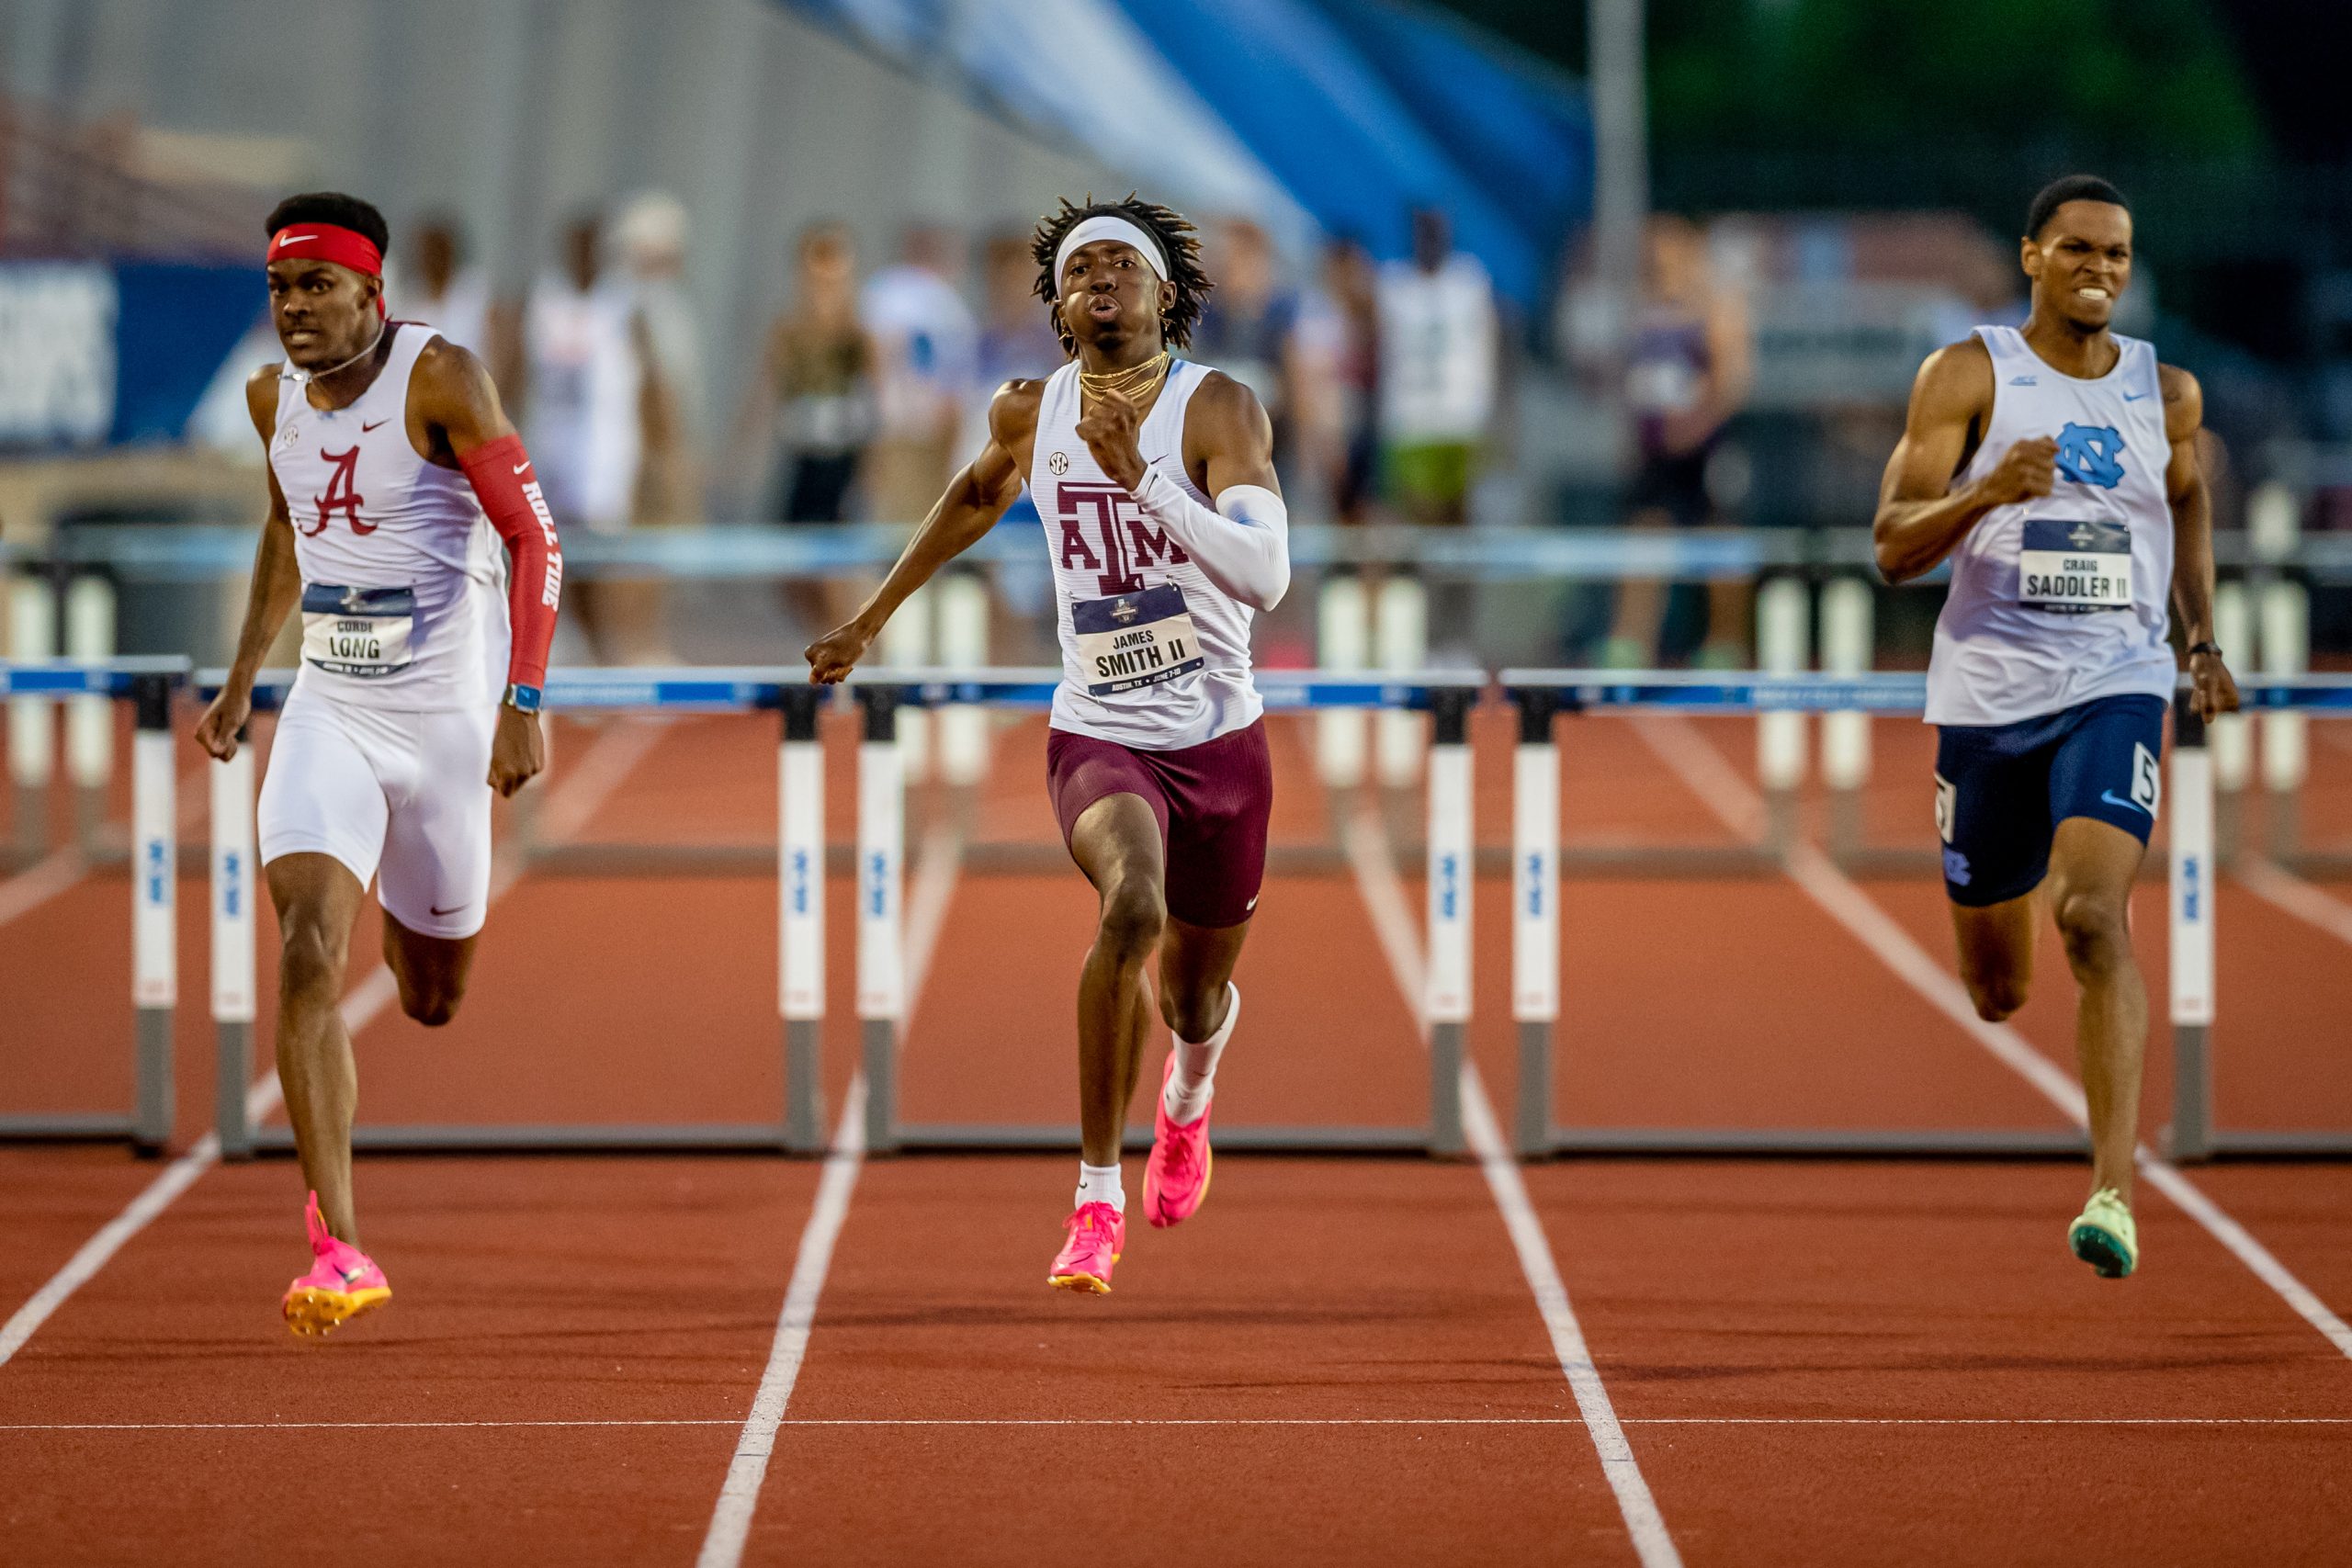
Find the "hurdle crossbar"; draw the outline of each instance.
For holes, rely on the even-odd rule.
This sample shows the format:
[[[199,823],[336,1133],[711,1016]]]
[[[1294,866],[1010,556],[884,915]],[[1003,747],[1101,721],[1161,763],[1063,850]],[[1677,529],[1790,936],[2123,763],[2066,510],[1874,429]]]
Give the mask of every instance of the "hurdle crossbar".
[[[134,1103],[128,1113],[0,1114],[0,1140],[129,1140],[142,1155],[158,1155],[171,1144],[175,1117],[174,1015],[177,998],[176,886],[178,875],[173,702],[190,674],[190,661],[177,657],[0,662],[0,693],[12,700],[128,700],[133,705],[136,728],[132,761],[131,987],[133,1009]]]
[[[399,1153],[563,1152],[822,1152],[825,1137],[819,1038],[823,1018],[823,770],[817,724],[823,694],[797,669],[637,669],[552,671],[544,693],[548,710],[567,713],[716,712],[775,711],[782,721],[777,759],[778,998],[785,1097],[774,1118],[760,1122],[662,1124],[363,1123],[353,1130],[355,1150]],[[212,1004],[219,1065],[215,1120],[225,1159],[292,1150],[288,1129],[251,1124],[245,1103],[253,1071],[254,853],[253,775],[249,751],[241,749],[237,761],[217,765],[213,775]],[[255,709],[282,706],[293,673],[273,670],[255,682]],[[209,669],[197,678],[200,693],[217,694],[226,672]]]
[[[1371,672],[1260,671],[1257,687],[1268,712],[1308,712],[1344,708],[1402,708],[1431,714],[1427,846],[1429,961],[1424,996],[1415,999],[1425,1027],[1430,1053],[1430,1113],[1420,1127],[1221,1126],[1219,1147],[1301,1153],[1460,1152],[1464,1145],[1459,1089],[1472,998],[1469,920],[1472,831],[1468,715],[1487,680],[1482,672],[1419,673],[1408,677]],[[857,999],[866,1092],[866,1143],[869,1152],[1067,1150],[1079,1141],[1078,1127],[901,1122],[899,1117],[899,1060],[906,1021],[904,772],[896,739],[901,709],[956,704],[1028,711],[1048,708],[1061,672],[1043,669],[964,672],[923,670],[861,671],[845,689],[863,713],[857,844]],[[1134,1146],[1148,1146],[1148,1134],[1129,1129]]]

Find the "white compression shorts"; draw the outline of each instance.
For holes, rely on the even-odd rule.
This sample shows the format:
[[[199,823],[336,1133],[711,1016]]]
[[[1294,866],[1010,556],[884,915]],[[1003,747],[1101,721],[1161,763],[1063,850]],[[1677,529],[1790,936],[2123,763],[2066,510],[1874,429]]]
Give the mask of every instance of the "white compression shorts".
[[[264,865],[290,853],[331,854],[366,886],[379,874],[379,899],[387,914],[419,934],[454,940],[475,934],[483,926],[490,882],[492,791],[487,782],[496,709],[407,711],[367,707],[319,695],[297,684],[279,718],[258,804],[259,851]]]

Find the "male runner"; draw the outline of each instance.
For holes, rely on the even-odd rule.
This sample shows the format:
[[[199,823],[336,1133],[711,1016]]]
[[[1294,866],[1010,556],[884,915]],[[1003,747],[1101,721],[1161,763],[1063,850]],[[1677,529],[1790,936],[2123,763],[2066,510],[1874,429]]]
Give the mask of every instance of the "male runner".
[[[1082,1156],[1076,1206],[1048,1280],[1057,1288],[1105,1294],[1125,1238],[1120,1140],[1153,1007],[1147,964],[1158,955],[1160,1012],[1173,1033],[1144,1183],[1144,1211],[1154,1227],[1176,1224],[1196,1210],[1210,1180],[1209,1111],[1215,1068],[1238,1017],[1238,993],[1230,982],[1261,882],[1272,779],[1248,639],[1254,611],[1272,608],[1288,586],[1287,521],[1272,461],[1269,419],[1245,385],[1170,353],[1186,344],[1207,291],[1193,226],[1170,209],[1130,198],[1059,209],[1036,229],[1037,287],[1070,361],[1047,379],[1007,382],[990,406],[989,443],[953,480],[881,587],[854,618],[806,649],[816,682],[842,681],[908,595],[989,530],[1029,483],[1052,555],[1064,672],[1051,709],[1048,787],[1070,854],[1099,893],[1099,928],[1080,975],[1078,1000]]]
[[[2043,890],[2078,986],[2077,1048],[2093,1134],[2093,1196],[2068,1231],[2071,1250],[2105,1278],[2129,1276],[2139,1256],[2130,1204],[2148,1003],[2130,940],[2128,901],[2158,808],[2163,729],[2177,671],[2167,640],[2167,593],[2183,626],[2197,709],[2206,719],[2237,707],[2236,688],[2211,637],[2213,577],[2209,497],[2195,457],[2202,394],[2193,376],[2157,362],[2152,344],[2113,334],[2108,325],[2132,274],[2132,222],[2122,195],[2101,179],[2072,175],[2041,190],[2030,208],[2020,258],[2032,285],[2030,319],[2023,330],[1989,326],[1928,357],[1916,381],[1905,434],[1887,466],[1874,526],[1877,562],[1889,581],[1905,581],[1951,558],[1952,581],[1935,631],[1926,719],[1939,728],[1935,804],[1962,976],[1981,1017],[1997,1022],[2024,1005],[2032,970],[2036,889]]]
[[[315,1263],[286,1293],[283,1313],[294,1333],[321,1336],[390,1297],[383,1270],[357,1247],[350,1165],[356,1066],[338,1011],[351,927],[369,879],[379,877],[384,954],[407,1015],[430,1027],[449,1022],[462,997],[489,897],[491,789],[509,796],[545,764],[537,713],[562,570],[557,535],[523,446],[477,357],[420,324],[385,321],[380,275],[388,229],[376,208],[345,195],[292,197],[270,214],[266,270],[274,321],[288,359],[254,372],[247,405],[269,457],[270,500],[233,668],[196,733],[214,758],[233,756],[262,659],[298,601],[303,616],[301,666],[280,717],[258,806],[259,849],[281,930],[277,1063],[310,1195],[305,1219]],[[500,540],[514,558],[502,603]]]

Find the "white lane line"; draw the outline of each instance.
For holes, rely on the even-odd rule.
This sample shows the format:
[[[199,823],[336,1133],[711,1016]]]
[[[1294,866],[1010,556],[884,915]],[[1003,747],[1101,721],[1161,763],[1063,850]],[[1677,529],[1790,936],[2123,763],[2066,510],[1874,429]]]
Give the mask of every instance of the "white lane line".
[[[736,1568],[742,1559],[766,1472],[806,1354],[836,1242],[844,1224],[865,1153],[865,1081],[861,1071],[853,1077],[781,1307],[769,1357],[729,1465],[696,1562],[698,1568]],[[903,1017],[911,1020],[947,914],[960,865],[963,840],[953,829],[937,825],[925,836],[907,906]]]
[[[0,926],[32,911],[79,883],[89,867],[78,849],[71,846],[54,851],[22,872],[0,881]]]
[[[2352,943],[2352,905],[2346,904],[2311,882],[2266,858],[2247,858],[2233,865],[2232,874],[2236,881],[2267,903],[2346,942]]]
[[[1809,842],[1800,840],[1788,854],[1787,870],[1794,884],[1933,1007],[2020,1077],[2078,1127],[2088,1129],[2086,1100],[2075,1081],[2011,1027],[1979,1019],[1958,979],[1925,953],[1902,926]],[[2138,1168],[2150,1183],[2185,1212],[2346,1357],[2352,1358],[2352,1325],[2348,1325],[2245,1229],[2171,1165],[2143,1145],[2135,1152]],[[1638,732],[1727,827],[1761,818],[1762,801],[1686,719],[1661,717],[1644,721]]]
[[[1581,1330],[1554,1253],[1504,1139],[1476,1067],[1465,1055],[1459,1077],[1465,1135],[1504,1222],[1566,1382],[1643,1568],[1679,1568],[1682,1561],[1627,1438]],[[1396,981],[1418,1018],[1425,992],[1426,961],[1421,940],[1383,829],[1368,807],[1346,830],[1345,844],[1359,892]]]
[[[89,1240],[0,1327],[0,1367],[4,1367],[54,1312],[219,1160],[218,1134],[208,1132],[164,1170]],[[397,995],[396,980],[380,961],[347,992],[338,1010],[347,1032],[357,1035]],[[245,1098],[248,1124],[258,1127],[282,1105],[282,1088],[272,1066],[253,1083]],[[583,757],[582,772],[590,777],[582,788],[602,796],[616,787],[627,771],[590,770]],[[488,897],[493,904],[522,874],[517,859],[510,854],[502,860]]]

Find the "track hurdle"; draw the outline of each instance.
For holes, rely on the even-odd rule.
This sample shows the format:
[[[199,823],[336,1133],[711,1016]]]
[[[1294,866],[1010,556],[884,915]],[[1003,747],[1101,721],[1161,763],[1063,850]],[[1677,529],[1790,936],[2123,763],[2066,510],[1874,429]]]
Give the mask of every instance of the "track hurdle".
[[[171,1141],[175,1122],[174,1016],[177,999],[176,899],[178,863],[172,715],[174,694],[187,681],[191,665],[184,659],[167,658],[0,664],[0,694],[43,702],[129,700],[134,706],[136,728],[132,757],[131,929],[131,988],[134,1011],[134,1103],[129,1114],[52,1114],[0,1116],[0,1139],[126,1139],[148,1155],[161,1153]]]
[[[1512,1005],[1520,1051],[1515,1146],[1523,1157],[1571,1155],[2077,1156],[2086,1146],[2083,1135],[2072,1130],[2015,1129],[1727,1128],[1603,1127],[1555,1122],[1553,1081],[1564,1013],[1560,953],[1561,841],[1559,716],[1639,711],[1748,716],[1844,712],[1917,714],[1925,702],[1925,677],[1907,673],[1846,677],[1720,676],[1697,673],[1507,670],[1498,678],[1520,714],[1514,766]]]
[[[2175,1052],[2173,1115],[2164,1137],[2170,1156],[2184,1162],[2222,1158],[2352,1158],[2352,1129],[2299,1132],[2229,1129],[2219,1125],[2213,1101],[2214,1029],[2219,1016],[2215,953],[2218,850],[2215,805],[2217,761],[2212,743],[2216,728],[2200,721],[2183,690],[2177,694],[2168,807],[2171,816],[2168,904],[2171,981],[2169,1005]],[[2249,677],[2239,683],[2243,707],[2264,719],[2352,718],[2352,676],[2281,678]]]
[[[562,713],[734,713],[774,710],[780,717],[775,872],[778,885],[777,988],[784,1089],[776,1113],[765,1121],[714,1123],[491,1123],[361,1124],[354,1129],[354,1148],[372,1152],[743,1151],[818,1154],[825,1144],[819,1036],[824,1016],[823,768],[817,725],[821,697],[801,669],[641,669],[551,671],[545,691],[547,710]],[[254,1069],[254,794],[251,751],[241,748],[238,760],[213,767],[212,1011],[219,1061],[215,1119],[224,1158],[292,1150],[288,1128],[251,1126],[244,1105]],[[278,708],[291,685],[291,671],[265,671],[254,689],[256,712]],[[198,687],[208,698],[218,692],[226,672],[213,669],[198,675]]]
[[[1063,1149],[1077,1142],[1076,1127],[905,1123],[899,1119],[899,1061],[906,1021],[905,776],[899,724],[904,713],[956,705],[1035,713],[1048,708],[1061,672],[1055,670],[938,671],[879,669],[861,671],[845,689],[861,711],[856,864],[857,1002],[866,1092],[866,1145],[869,1152]],[[1429,964],[1419,1008],[1430,1046],[1430,1116],[1421,1128],[1221,1126],[1219,1147],[1283,1151],[1459,1151],[1464,1147],[1459,1084],[1472,1002],[1470,919],[1473,836],[1468,715],[1486,679],[1480,674],[1419,674],[1393,680],[1371,675],[1261,671],[1257,685],[1269,714],[1368,709],[1430,715],[1426,860]]]

